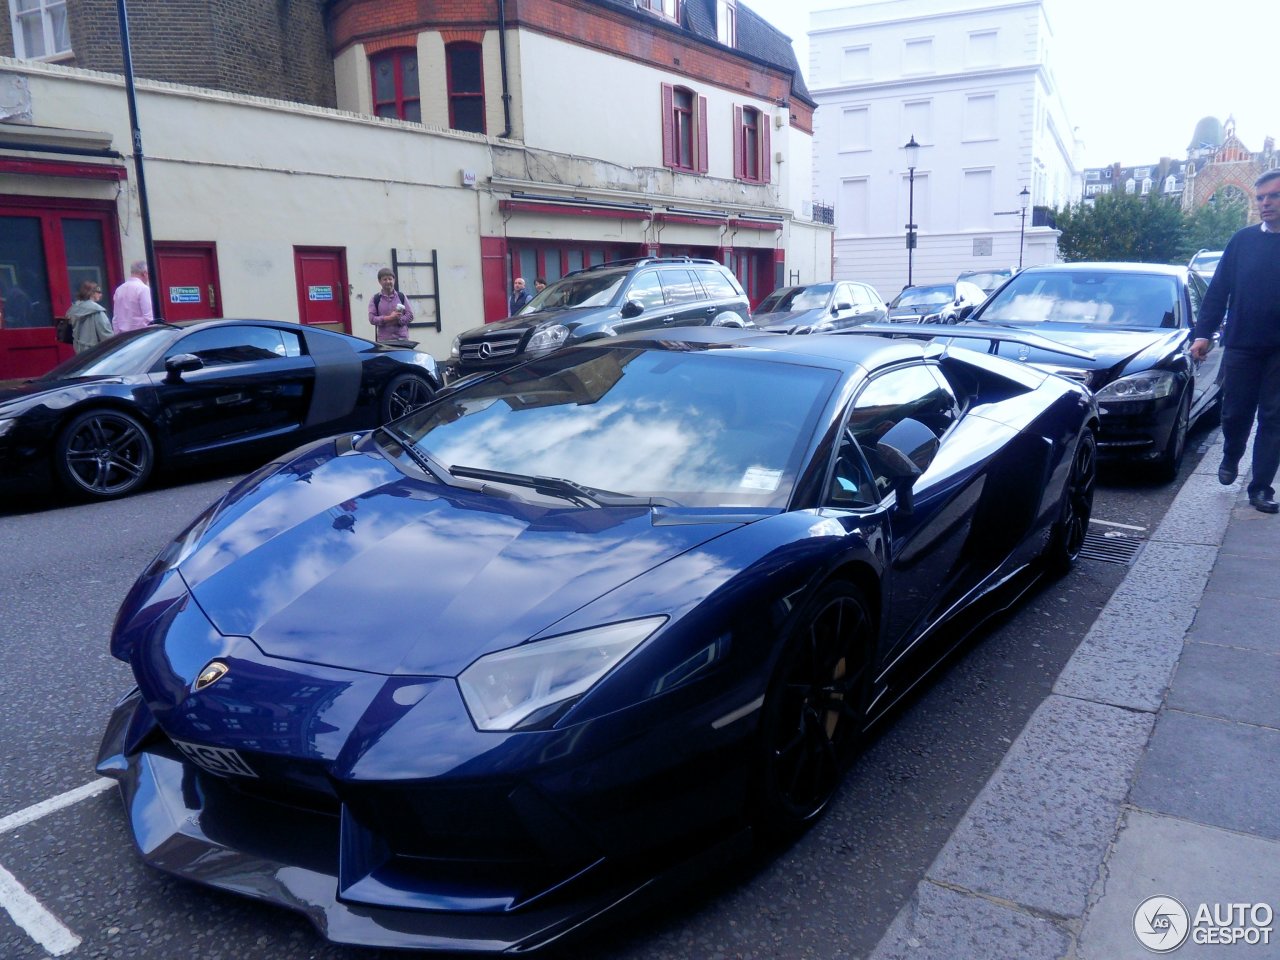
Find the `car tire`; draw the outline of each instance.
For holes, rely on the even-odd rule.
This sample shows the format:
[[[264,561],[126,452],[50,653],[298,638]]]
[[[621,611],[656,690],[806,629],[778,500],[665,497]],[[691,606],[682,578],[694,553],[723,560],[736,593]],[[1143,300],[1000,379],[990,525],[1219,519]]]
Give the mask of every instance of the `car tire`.
[[[402,417],[425,405],[433,399],[435,390],[428,380],[423,377],[410,373],[402,373],[392,378],[384,389],[380,409],[381,422],[385,423]]]
[[[822,814],[863,742],[875,646],[876,625],[861,591],[845,581],[833,581],[816,592],[802,608],[787,638],[773,676],[762,713],[760,737],[760,766],[756,818],[764,834],[784,838],[806,828]]]
[[[1179,406],[1177,414],[1164,450],[1153,465],[1156,476],[1161,480],[1167,482],[1176,479],[1185,453],[1190,422],[1190,413],[1192,397],[1192,389],[1190,385],[1184,390]]]
[[[121,410],[105,408],[85,411],[72,418],[59,433],[55,445],[55,470],[62,485],[72,496],[98,500],[112,499],[132,493],[145,484],[155,467],[155,446],[149,431],[140,420]]]
[[[1057,519],[1051,529],[1049,542],[1041,558],[1050,575],[1060,576],[1069,571],[1078,558],[1083,546],[1091,515],[1097,476],[1097,446],[1093,431],[1086,429],[1077,443],[1060,502]]]

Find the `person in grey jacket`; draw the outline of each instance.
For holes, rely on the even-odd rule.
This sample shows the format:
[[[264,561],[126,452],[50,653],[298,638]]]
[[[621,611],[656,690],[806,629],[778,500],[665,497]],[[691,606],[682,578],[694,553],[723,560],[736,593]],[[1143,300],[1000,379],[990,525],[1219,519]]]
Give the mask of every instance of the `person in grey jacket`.
[[[89,349],[113,335],[114,329],[105,309],[101,304],[102,291],[100,285],[94,281],[86,280],[81,283],[77,292],[77,300],[67,312],[66,316],[73,323],[73,349],[78,354]]]

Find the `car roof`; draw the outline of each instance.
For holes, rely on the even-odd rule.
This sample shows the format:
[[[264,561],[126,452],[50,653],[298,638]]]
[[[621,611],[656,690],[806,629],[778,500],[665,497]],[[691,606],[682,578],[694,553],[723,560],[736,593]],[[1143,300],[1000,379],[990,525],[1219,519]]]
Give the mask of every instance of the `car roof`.
[[[709,326],[674,328],[662,331],[661,337],[653,337],[652,333],[638,332],[613,338],[607,344],[635,342],[662,349],[683,350],[688,343],[740,350],[760,358],[820,365],[844,369],[856,366],[873,369],[892,363],[941,352],[941,348],[924,341],[875,335],[857,335],[856,328],[839,335],[790,336],[747,329]],[[601,346],[600,340],[582,346]]]
[[[1186,275],[1187,270],[1186,266],[1135,262],[1073,262],[1067,263],[1043,265],[1025,268],[1021,273],[1076,272],[1109,272],[1142,273],[1155,275],[1176,276]]]

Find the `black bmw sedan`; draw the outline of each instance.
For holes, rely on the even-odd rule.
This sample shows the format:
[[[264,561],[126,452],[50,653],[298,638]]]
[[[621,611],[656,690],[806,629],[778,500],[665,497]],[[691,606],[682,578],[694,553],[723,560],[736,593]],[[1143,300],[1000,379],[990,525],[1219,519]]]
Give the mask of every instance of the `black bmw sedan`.
[[[82,499],[108,499],[132,493],[144,485],[156,468],[239,457],[270,456],[312,439],[343,431],[370,428],[424,405],[441,385],[435,360],[427,354],[288,322],[238,319],[155,325],[115,336],[33,380],[0,383],[0,480],[56,481],[67,494]]]
[[[973,323],[1025,329],[1092,354],[1093,361],[1066,358],[1016,344],[992,342],[990,350],[1081,381],[1095,393],[1102,414],[1098,443],[1100,457],[1146,463],[1166,479],[1176,475],[1184,453],[1188,428],[1201,416],[1217,414],[1221,351],[1212,350],[1204,361],[1194,361],[1189,354],[1193,328],[1207,285],[1202,276],[1184,267],[1119,263],[1075,263],[1028,268],[1009,281],[968,318]]]

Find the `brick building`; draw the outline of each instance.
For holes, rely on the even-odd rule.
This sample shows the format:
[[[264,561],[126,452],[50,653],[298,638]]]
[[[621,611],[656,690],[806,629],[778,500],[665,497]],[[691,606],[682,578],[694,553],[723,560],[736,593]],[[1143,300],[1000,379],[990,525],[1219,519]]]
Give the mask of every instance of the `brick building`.
[[[334,78],[321,0],[130,0],[130,49],[136,77],[324,106],[335,106]],[[7,15],[0,19],[0,55],[51,62],[98,71],[120,73],[123,68],[116,0],[26,0],[7,0]]]

